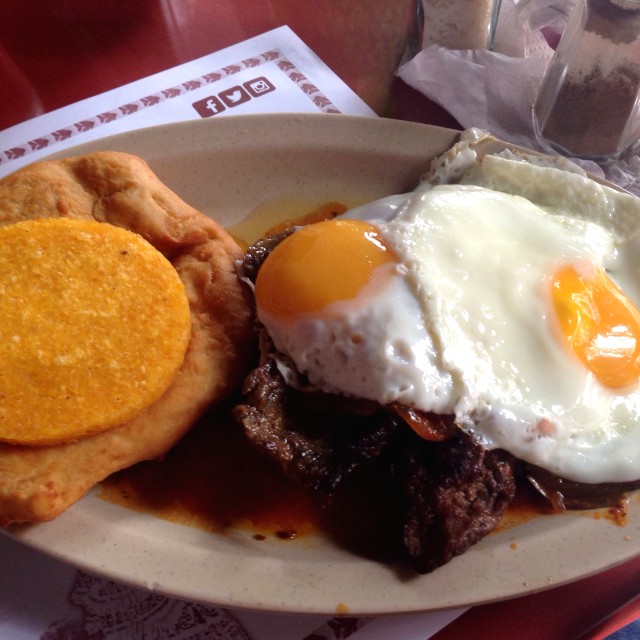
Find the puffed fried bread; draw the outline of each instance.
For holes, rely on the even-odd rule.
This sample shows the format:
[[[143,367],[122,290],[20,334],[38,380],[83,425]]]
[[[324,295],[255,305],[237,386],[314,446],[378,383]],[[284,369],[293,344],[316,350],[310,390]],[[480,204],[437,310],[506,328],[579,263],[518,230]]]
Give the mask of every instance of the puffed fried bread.
[[[103,222],[138,233],[170,261],[184,287],[191,319],[191,332],[183,362],[163,395],[133,418],[94,435],[56,445],[30,446],[0,443],[0,527],[14,523],[47,521],[57,516],[108,475],[140,461],[162,457],[189,429],[208,407],[226,397],[241,381],[253,348],[253,311],[248,293],[235,274],[234,261],[241,256],[241,249],[219,224],[186,203],[161,182],[141,158],[120,152],[102,152],[61,160],[40,162],[24,168],[0,181],[0,226],[34,218],[65,217]]]

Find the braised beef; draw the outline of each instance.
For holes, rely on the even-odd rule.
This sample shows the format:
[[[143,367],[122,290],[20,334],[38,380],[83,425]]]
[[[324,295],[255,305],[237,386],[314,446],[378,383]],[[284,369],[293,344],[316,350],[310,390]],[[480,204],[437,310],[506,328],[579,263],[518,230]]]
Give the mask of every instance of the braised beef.
[[[274,361],[270,359],[247,377],[243,390],[245,402],[235,408],[235,416],[242,424],[248,439],[279,465],[287,477],[314,491],[329,495],[343,477],[364,461],[380,455],[401,423],[400,419],[377,407],[372,410],[370,403],[362,403],[359,412],[354,412],[355,404],[327,394],[302,392],[287,385],[280,374]],[[346,401],[353,411],[344,411]]]
[[[410,434],[394,450],[391,460],[392,478],[406,504],[406,517],[404,527],[404,545],[415,569],[422,573],[430,572],[465,551],[493,530],[501,520],[504,511],[515,495],[514,459],[503,450],[487,450],[475,442],[471,436],[459,430],[458,435],[443,442],[430,442]]]
[[[294,227],[285,231],[260,239],[249,247],[242,260],[239,261],[236,267],[236,271],[241,279],[255,282],[257,274],[265,259],[277,245],[294,231]]]
[[[443,442],[428,442],[416,435],[394,412],[337,396],[299,391],[287,385],[273,360],[269,359],[247,377],[244,389],[244,403],[236,407],[235,413],[251,442],[273,460],[287,477],[328,498],[345,477],[367,461],[375,460],[379,470],[398,497],[398,503],[405,512],[399,533],[411,565],[419,572],[429,572],[461,553],[495,528],[515,491],[513,468],[510,456],[500,451],[487,451],[459,429],[455,436]]]

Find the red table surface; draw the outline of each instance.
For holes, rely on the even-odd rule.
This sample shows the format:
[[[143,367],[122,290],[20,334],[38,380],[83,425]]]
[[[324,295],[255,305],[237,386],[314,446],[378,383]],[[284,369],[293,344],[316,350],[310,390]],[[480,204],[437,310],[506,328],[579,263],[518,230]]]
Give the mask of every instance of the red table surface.
[[[318,56],[380,115],[455,128],[461,128],[452,116],[392,75],[415,28],[413,0],[316,0],[312,3],[295,0],[85,0],[2,0],[0,19],[0,131],[19,122],[229,46],[286,23]],[[473,608],[436,635],[436,640],[464,640],[473,638],[566,639],[577,637],[600,639],[640,615],[640,602],[628,602],[640,592],[640,558],[598,575],[565,586],[503,602]],[[604,624],[600,621],[613,612],[618,612]]]
[[[339,76],[379,114],[456,127],[456,121],[444,111],[405,85],[392,78],[407,46],[415,43],[416,26],[413,0],[315,0],[312,4],[293,0],[99,0],[3,0],[0,21],[0,83],[3,99],[0,109],[0,130],[27,119],[213,52],[286,23]],[[397,114],[395,103],[399,98],[412,113]]]

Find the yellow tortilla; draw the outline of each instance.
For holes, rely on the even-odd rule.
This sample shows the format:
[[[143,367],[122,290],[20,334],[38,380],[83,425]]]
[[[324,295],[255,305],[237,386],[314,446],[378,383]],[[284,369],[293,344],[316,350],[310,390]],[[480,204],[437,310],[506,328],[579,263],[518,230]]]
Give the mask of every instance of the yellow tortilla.
[[[172,264],[140,235],[108,223],[70,218],[42,218],[0,226],[0,442],[29,445],[48,445],[77,440],[127,422],[157,400],[171,384],[184,359],[191,331],[191,318],[185,288]]]

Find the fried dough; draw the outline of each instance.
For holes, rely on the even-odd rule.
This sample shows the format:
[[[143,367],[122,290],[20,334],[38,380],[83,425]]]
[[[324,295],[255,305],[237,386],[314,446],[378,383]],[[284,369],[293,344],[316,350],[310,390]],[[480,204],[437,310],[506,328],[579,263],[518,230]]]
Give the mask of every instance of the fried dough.
[[[253,312],[248,293],[235,274],[234,262],[242,253],[234,240],[216,222],[185,203],[155,176],[144,161],[134,156],[115,152],[102,152],[86,156],[39,163],[26,167],[0,181],[0,225],[32,218],[65,216],[98,220],[126,228],[140,234],[171,261],[185,287],[190,306],[192,333],[184,360],[172,384],[161,398],[129,422],[75,442],[53,446],[29,447],[18,445],[0,445],[0,527],[14,523],[47,521],[55,517],[80,498],[94,485],[115,471],[143,460],[161,457],[178,441],[210,405],[223,399],[241,381],[253,350]]]

